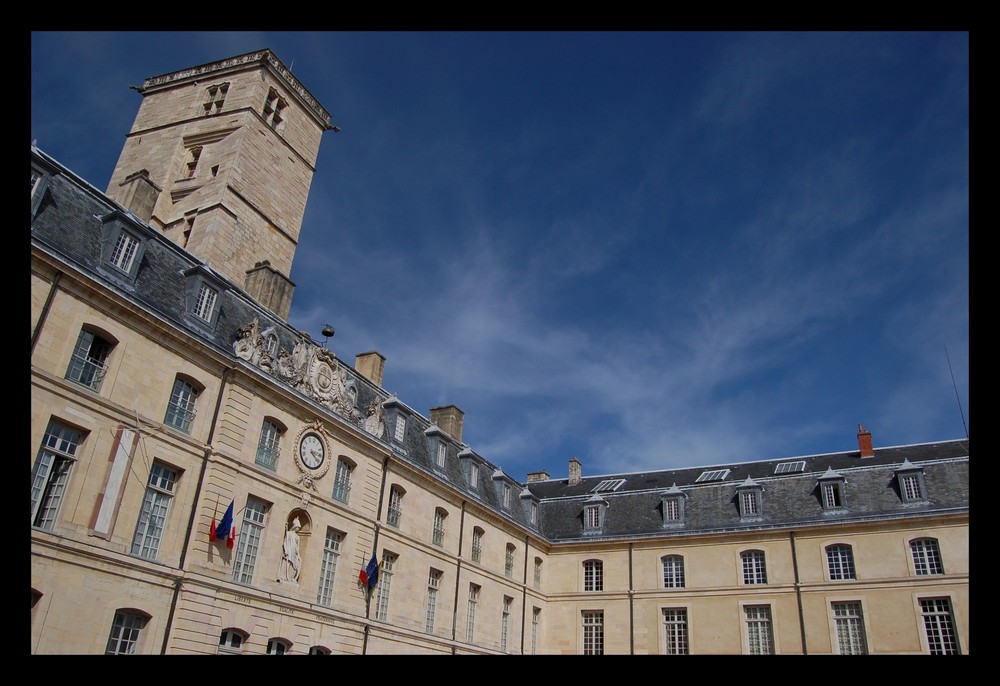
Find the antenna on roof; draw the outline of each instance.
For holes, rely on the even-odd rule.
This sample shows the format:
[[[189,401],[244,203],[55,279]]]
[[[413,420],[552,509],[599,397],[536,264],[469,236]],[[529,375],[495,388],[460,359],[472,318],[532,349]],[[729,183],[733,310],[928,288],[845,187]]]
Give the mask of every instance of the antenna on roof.
[[[944,346],[953,385],[956,395],[956,399],[958,403],[965,433],[967,439],[969,439],[969,434],[964,415],[960,399],[955,382],[955,380],[950,361],[946,345]]]

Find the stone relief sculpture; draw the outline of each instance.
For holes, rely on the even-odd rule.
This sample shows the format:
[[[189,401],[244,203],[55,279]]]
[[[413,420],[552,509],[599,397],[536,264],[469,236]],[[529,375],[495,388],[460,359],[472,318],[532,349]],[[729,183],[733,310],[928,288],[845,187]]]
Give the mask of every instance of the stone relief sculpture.
[[[309,341],[305,337],[299,339],[291,351],[283,347],[276,351],[268,350],[266,334],[273,337],[273,327],[262,335],[259,319],[255,317],[251,322],[239,328],[232,348],[236,355],[332,410],[346,419],[380,437],[384,431],[380,406],[377,411],[377,418],[371,420],[370,429],[365,416],[357,409],[358,393],[355,382],[330,351]]]
[[[374,398],[366,408],[366,415],[363,426],[366,431],[378,438],[382,438],[385,432],[384,415],[384,410],[381,403],[378,398]]]

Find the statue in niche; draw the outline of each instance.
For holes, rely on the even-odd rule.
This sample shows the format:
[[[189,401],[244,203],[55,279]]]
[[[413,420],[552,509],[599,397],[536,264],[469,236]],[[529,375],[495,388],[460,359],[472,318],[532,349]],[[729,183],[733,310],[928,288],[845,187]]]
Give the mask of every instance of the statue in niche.
[[[378,398],[376,396],[366,408],[366,415],[363,426],[366,431],[378,438],[382,438],[385,430],[384,417],[384,411]]]
[[[298,533],[301,528],[301,523],[296,516],[288,526],[287,525],[283,546],[282,569],[282,579],[288,581],[297,582],[299,575],[302,561],[300,551],[300,538]]]

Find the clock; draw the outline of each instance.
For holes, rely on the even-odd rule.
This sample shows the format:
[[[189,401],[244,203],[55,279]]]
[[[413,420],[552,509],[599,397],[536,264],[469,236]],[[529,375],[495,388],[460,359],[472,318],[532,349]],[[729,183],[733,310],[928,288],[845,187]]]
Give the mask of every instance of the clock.
[[[309,432],[303,435],[299,443],[299,457],[302,464],[310,470],[318,470],[323,466],[325,459],[325,444],[319,435],[313,432]]]

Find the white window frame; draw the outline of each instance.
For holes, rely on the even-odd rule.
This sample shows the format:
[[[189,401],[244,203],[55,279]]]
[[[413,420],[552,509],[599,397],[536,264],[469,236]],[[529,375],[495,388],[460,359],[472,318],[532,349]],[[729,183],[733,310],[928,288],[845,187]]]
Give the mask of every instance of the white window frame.
[[[441,508],[435,508],[432,535],[432,541],[434,545],[440,547],[444,545],[445,527],[445,521],[448,513]]]
[[[746,649],[748,654],[755,655],[772,655],[776,653],[772,612],[769,604],[749,604],[743,606],[744,623],[746,638]]]
[[[142,631],[149,617],[143,613],[122,609],[116,611],[114,617],[105,652],[109,655],[128,655],[135,654],[140,640]]]
[[[582,625],[583,655],[604,655],[604,614],[602,610],[584,610],[582,613]]]
[[[376,619],[380,621],[388,621],[388,616],[391,582],[394,571],[394,567],[397,557],[395,554],[384,553],[379,570],[376,605]]]
[[[836,543],[825,546],[825,550],[827,561],[827,569],[830,581],[857,580],[856,571],[853,554],[853,548],[849,544],[841,543]]]
[[[535,558],[534,565],[534,574],[533,578],[534,582],[534,588],[537,590],[541,590],[542,570],[543,561],[539,558]]]
[[[922,537],[910,540],[910,549],[914,572],[917,576],[928,576],[941,575],[945,573],[938,540],[932,537]]]
[[[396,415],[394,427],[394,442],[401,443],[405,440],[406,418],[404,415],[397,413]]]
[[[353,465],[343,457],[339,457],[337,462],[332,497],[337,500],[344,503],[349,503]]]
[[[474,638],[476,614],[481,587],[470,582],[467,617],[466,638],[467,643],[474,643]]]
[[[275,470],[280,452],[280,445],[282,436],[284,432],[283,428],[273,419],[268,418],[263,421],[256,454],[255,459],[255,463],[271,470]]]
[[[328,527],[325,539],[317,596],[317,604],[326,607],[332,607],[334,595],[336,572],[340,554],[340,550],[345,534],[332,528]]]
[[[604,590],[603,577],[603,561],[598,559],[592,559],[583,561],[583,590],[586,592],[600,592]]]
[[[831,605],[831,613],[833,618],[838,654],[845,655],[863,655],[868,654],[867,642],[862,605],[860,601],[833,601]]]
[[[501,652],[508,653],[508,648],[509,632],[511,609],[513,598],[504,595],[503,600],[501,623],[501,644],[500,648]]]
[[[83,432],[52,419],[49,422],[33,467],[31,477],[31,526],[52,531],[57,520],[62,501],[74,467],[81,444],[85,436]]]
[[[211,322],[213,318],[216,303],[219,295],[218,290],[204,283],[200,284],[194,310],[195,315],[206,322]]]
[[[220,633],[218,652],[220,654],[238,655],[242,653],[243,645],[249,637],[243,631],[233,628],[227,628]]]
[[[155,460],[151,468],[131,547],[131,554],[150,560],[156,560],[177,481],[179,477],[179,472]]]
[[[185,433],[190,434],[193,423],[196,417],[196,403],[201,391],[193,382],[179,376],[175,379],[164,420],[165,424]]]
[[[687,608],[683,607],[673,607],[671,608],[661,608],[664,631],[664,655],[689,655],[689,642]]]
[[[140,240],[130,233],[123,230],[117,237],[109,259],[110,264],[121,271],[127,274],[131,274],[141,244]]]
[[[484,533],[483,529],[479,527],[474,527],[473,532],[471,551],[471,559],[475,562],[481,562],[482,550],[482,541]]]
[[[447,445],[443,441],[439,440],[437,444],[436,453],[436,466],[440,468],[444,468],[445,467],[447,451]]]
[[[761,492],[759,488],[741,490],[739,494],[740,502],[740,512],[742,517],[755,517],[760,515],[761,511],[760,509],[761,503],[760,504]]]
[[[65,377],[67,379],[94,391],[99,392],[107,371],[107,361],[116,343],[107,339],[104,335],[88,328],[81,328]]]
[[[473,461],[470,465],[470,488],[473,490],[478,490],[480,477],[480,469],[478,464]]]
[[[538,639],[540,628],[540,619],[541,609],[537,607],[533,607],[532,616],[531,653],[533,655],[537,654],[538,643]]]
[[[510,509],[511,493],[511,488],[509,484],[504,483],[503,486],[502,505],[504,509]]]
[[[425,633],[432,634],[434,633],[435,616],[436,612],[437,598],[443,573],[439,570],[430,568],[428,578],[428,589],[427,604],[425,616]]]
[[[269,506],[264,501],[248,496],[244,510],[242,524],[239,533],[236,554],[234,559],[232,580],[236,583],[250,586],[253,582],[257,557],[266,525]]]
[[[755,549],[740,552],[741,557],[743,584],[748,585],[764,585],[768,583],[767,579],[766,562],[766,554],[763,550]]]
[[[684,557],[678,554],[670,554],[662,557],[661,561],[663,584],[663,588],[667,589],[678,588],[685,588],[685,580]]]
[[[387,512],[386,520],[388,525],[399,528],[402,514],[401,504],[403,496],[402,490],[398,486],[393,486],[390,490],[390,497]]]
[[[276,638],[272,638],[268,640],[265,655],[283,655],[288,653],[291,649],[291,643],[284,639]]]
[[[505,576],[509,578],[513,578],[514,560],[516,548],[513,544],[507,544],[505,554],[505,563],[504,568]]]
[[[919,598],[919,605],[924,627],[924,633],[929,654],[960,654],[959,636],[950,597],[935,597],[933,598]]]

